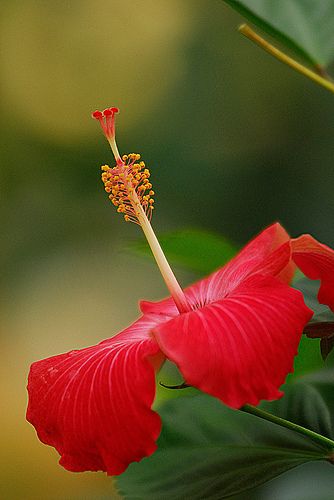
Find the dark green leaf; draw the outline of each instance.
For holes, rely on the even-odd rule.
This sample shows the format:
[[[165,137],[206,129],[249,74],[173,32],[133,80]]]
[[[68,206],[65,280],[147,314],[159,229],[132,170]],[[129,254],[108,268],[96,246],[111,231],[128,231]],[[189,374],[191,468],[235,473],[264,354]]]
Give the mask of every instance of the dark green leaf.
[[[309,385],[313,385],[321,395],[327,406],[328,406],[331,419],[331,425],[333,430],[334,428],[334,371],[334,367],[329,367],[310,374],[303,377],[303,381]]]
[[[321,339],[320,344],[320,348],[322,357],[324,361],[325,361],[330,353],[333,349],[334,345],[334,337],[333,335],[330,337],[326,337]]]
[[[233,257],[237,250],[235,246],[219,235],[199,229],[186,229],[159,235],[159,241],[169,261],[174,264],[178,264],[191,270],[202,274],[206,274],[211,272],[221,266]],[[140,253],[146,255],[151,255],[149,247],[145,241],[140,241],[133,244],[131,248]]]
[[[163,427],[158,450],[154,455],[137,464],[132,464],[126,473],[119,478],[119,487],[127,500],[176,500],[182,499],[203,500],[219,500],[247,490],[265,482],[274,477],[305,462],[324,459],[328,451],[303,436],[248,414],[228,409],[217,400],[208,396],[203,395],[191,398],[171,400],[158,411],[163,417]],[[318,426],[326,428],[327,421],[323,415],[317,422]],[[307,396],[314,402],[314,394],[309,392]]]
[[[302,58],[315,66],[325,67],[334,59],[334,5],[333,0],[281,0],[277,1],[271,0],[224,0],[228,4],[252,22],[281,42],[287,47],[293,50]]]
[[[270,412],[285,419],[312,430],[331,439],[333,438],[333,432],[330,411],[326,402],[318,389],[310,383],[306,383],[302,380],[286,387],[284,395],[282,399],[272,402],[268,402],[262,403],[261,407]],[[334,390],[334,383],[332,383],[333,387]]]
[[[304,329],[304,334],[309,338],[320,338],[320,349],[323,360],[325,361],[330,353],[333,349],[334,345],[334,321],[324,322],[318,322],[314,321],[309,323]]]
[[[312,322],[308,323],[304,329],[304,334],[305,334],[310,338],[318,338],[322,339],[334,336],[334,324],[333,320],[328,322]]]
[[[325,360],[332,350],[334,346],[334,314],[328,307],[319,303],[317,298],[319,283],[315,281],[308,280],[303,278],[297,281],[293,286],[301,291],[308,306],[314,311],[314,315],[311,321],[304,329],[304,334],[313,339],[320,338],[320,350],[323,361]],[[297,362],[300,361],[297,357]]]

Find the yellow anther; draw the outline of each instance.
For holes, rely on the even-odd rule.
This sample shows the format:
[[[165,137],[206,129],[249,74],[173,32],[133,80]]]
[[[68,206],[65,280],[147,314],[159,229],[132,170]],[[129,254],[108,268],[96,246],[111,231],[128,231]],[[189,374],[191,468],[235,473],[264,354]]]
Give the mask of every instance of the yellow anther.
[[[104,184],[104,190],[108,193],[108,197],[118,212],[123,214],[125,221],[139,223],[138,219],[140,212],[138,208],[138,202],[141,204],[148,218],[151,219],[154,201],[151,197],[155,193],[152,189],[152,185],[149,181],[150,173],[149,169],[145,168],[145,162],[140,161],[140,155],[135,153],[131,153],[122,156],[123,164],[119,164],[111,168],[107,165],[101,166],[101,177]]]

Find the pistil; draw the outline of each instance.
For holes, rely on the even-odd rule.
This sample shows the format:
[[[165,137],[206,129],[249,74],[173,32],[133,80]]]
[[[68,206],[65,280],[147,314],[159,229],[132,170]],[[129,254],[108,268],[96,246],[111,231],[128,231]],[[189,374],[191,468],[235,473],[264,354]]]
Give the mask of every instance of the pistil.
[[[118,212],[123,214],[126,221],[135,223],[141,226],[166,285],[180,313],[189,312],[191,308],[184,293],[177,280],[164,254],[150,223],[154,206],[152,185],[149,179],[151,173],[145,166],[144,162],[140,161],[140,155],[134,153],[120,157],[115,138],[115,114],[118,113],[118,108],[108,108],[102,112],[96,110],[91,116],[98,120],[111,148],[116,161],[116,166],[111,168],[107,165],[102,166],[102,180],[111,201],[117,208]]]

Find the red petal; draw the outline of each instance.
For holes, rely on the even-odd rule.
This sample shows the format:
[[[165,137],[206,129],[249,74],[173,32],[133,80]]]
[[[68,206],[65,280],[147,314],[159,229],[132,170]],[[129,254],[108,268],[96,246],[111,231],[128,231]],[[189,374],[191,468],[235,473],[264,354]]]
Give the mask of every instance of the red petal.
[[[291,259],[291,251],[289,243],[289,237],[286,231],[279,223],[275,223],[267,228],[263,231],[243,248],[236,257],[223,267],[206,278],[201,280],[184,290],[186,296],[193,309],[223,298],[241,283],[245,279],[250,275],[254,273],[258,273],[276,276],[283,282],[290,283],[294,273],[295,266]],[[140,308],[143,313],[165,314],[174,317],[178,315],[178,311],[172,299],[168,298],[155,303],[144,301],[140,302]]]
[[[293,368],[293,362],[304,326],[313,314],[305,305],[301,293],[293,289],[273,278],[253,275],[226,298],[189,313],[182,314],[166,323],[158,325],[155,330],[155,335],[165,355],[177,364],[187,383],[221,399],[225,403],[234,408],[239,408],[247,403],[256,405],[262,399],[277,399],[281,394],[278,389],[283,383],[287,375]]]
[[[150,409],[155,396],[155,371],[161,364],[163,357],[155,340],[148,333],[157,322],[156,318],[142,318],[118,335],[95,346],[73,351],[36,362],[31,367],[28,384],[29,400],[27,418],[36,428],[39,437],[44,443],[54,446],[61,455],[60,464],[70,471],[102,470],[112,475],[122,473],[131,461],[138,461],[154,452],[161,425],[159,416]]]
[[[140,301],[139,305],[140,309],[143,314],[160,314],[170,316],[171,318],[179,315],[179,312],[174,301],[171,297],[167,298],[157,302],[144,301]],[[183,292],[187,293],[187,289]]]
[[[319,242],[310,235],[303,235],[300,237],[291,241],[292,247],[292,255],[293,259],[297,265],[306,276],[311,279],[321,279],[321,284],[318,295],[319,302],[328,305],[334,312],[334,251],[327,246]]]

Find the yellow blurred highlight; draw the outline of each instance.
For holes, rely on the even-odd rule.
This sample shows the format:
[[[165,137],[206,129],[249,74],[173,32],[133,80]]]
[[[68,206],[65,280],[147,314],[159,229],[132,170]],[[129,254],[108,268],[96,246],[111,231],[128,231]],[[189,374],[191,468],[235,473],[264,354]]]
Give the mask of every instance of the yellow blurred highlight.
[[[24,0],[18,2],[9,2],[3,6],[2,43],[4,48],[2,62],[3,96],[13,112],[19,114],[23,124],[52,140],[72,141],[93,132],[89,112],[97,108],[103,108],[109,105],[116,105],[126,112],[122,118],[122,127],[135,125],[160,101],[184,74],[185,56],[182,46],[188,41],[191,28],[190,3],[176,0],[144,0],[137,2],[130,0],[86,0],[67,2],[35,2]]]

